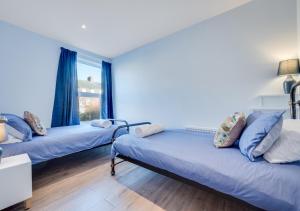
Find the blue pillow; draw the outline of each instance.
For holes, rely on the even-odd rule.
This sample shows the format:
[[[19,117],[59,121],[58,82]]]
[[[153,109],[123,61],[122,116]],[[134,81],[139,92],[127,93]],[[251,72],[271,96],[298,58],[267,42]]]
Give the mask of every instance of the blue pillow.
[[[273,113],[262,113],[256,116],[255,117],[254,119],[249,119],[249,123],[244,130],[240,138],[239,143],[239,147],[242,154],[248,157],[250,161],[255,161],[255,157],[252,153],[254,149],[255,149],[271,130],[281,119],[284,112],[277,112]],[[250,118],[254,117],[252,116],[254,115],[249,115]],[[247,117],[247,121],[248,123],[248,119]]]
[[[263,114],[261,111],[256,111],[248,115],[247,119],[246,120],[246,127],[248,127],[250,125]]]
[[[8,121],[7,124],[8,125],[12,127],[18,131],[22,134],[23,134],[22,140],[25,141],[31,141],[32,139],[32,131],[29,125],[20,117],[16,115],[12,114],[2,114],[0,115],[6,117]]]
[[[256,112],[251,112],[253,113],[249,114],[246,120],[246,125],[244,129],[244,130],[258,118],[263,114],[261,111],[254,111]],[[233,146],[236,148],[239,148],[239,143],[240,139],[238,139],[234,144]]]

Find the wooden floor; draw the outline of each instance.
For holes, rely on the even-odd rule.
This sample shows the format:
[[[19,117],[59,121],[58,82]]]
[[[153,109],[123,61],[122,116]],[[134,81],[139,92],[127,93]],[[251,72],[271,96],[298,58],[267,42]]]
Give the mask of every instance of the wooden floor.
[[[79,153],[33,167],[33,186],[32,211],[39,210],[49,210],[53,211],[66,210],[70,211],[93,210],[101,211],[120,210],[132,210],[136,211],[151,210],[169,210],[173,211],[185,210],[189,211],[196,210],[254,210],[254,208],[244,203],[224,197],[209,191],[205,191],[164,176],[160,175],[138,166],[125,162],[117,166],[116,171],[116,176],[110,176],[110,146],[108,146]],[[20,204],[7,209],[8,210],[23,210]]]

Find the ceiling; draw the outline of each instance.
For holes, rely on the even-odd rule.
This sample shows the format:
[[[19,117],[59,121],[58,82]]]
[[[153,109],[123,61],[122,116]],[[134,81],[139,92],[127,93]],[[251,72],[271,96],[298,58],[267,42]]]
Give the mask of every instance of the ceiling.
[[[112,58],[168,35],[187,27],[204,20],[225,12],[246,3],[251,0],[25,0],[0,0],[0,19],[29,30],[72,45],[107,57]],[[81,28],[82,24],[86,25],[86,29]]]

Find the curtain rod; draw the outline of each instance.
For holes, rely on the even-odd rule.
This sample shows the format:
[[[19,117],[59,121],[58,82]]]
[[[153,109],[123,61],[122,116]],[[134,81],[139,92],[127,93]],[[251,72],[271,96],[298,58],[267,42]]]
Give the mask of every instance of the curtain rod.
[[[97,55],[91,55],[87,53],[83,53],[78,51],[77,54],[79,59],[80,58],[90,60],[98,62],[98,61],[102,62],[101,61],[111,62],[111,59],[101,56]]]

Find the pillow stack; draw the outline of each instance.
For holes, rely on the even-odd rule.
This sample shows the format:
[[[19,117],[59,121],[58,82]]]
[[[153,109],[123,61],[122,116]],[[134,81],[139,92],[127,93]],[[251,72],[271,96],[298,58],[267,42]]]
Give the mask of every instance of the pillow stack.
[[[251,161],[255,161],[260,157],[264,156],[265,159],[270,162],[282,162],[283,160],[294,161],[297,159],[300,160],[300,141],[296,142],[296,132],[299,140],[300,134],[300,120],[297,127],[296,125],[293,133],[287,134],[286,131],[281,134],[283,123],[283,116],[284,112],[275,112],[269,113],[255,112],[249,115],[246,120],[244,113],[237,113],[232,116],[226,118],[216,133],[214,139],[214,145],[219,148],[234,146],[234,143],[238,143],[241,153],[247,157]],[[293,152],[293,156],[283,158],[284,152],[282,151],[289,151],[283,148],[291,148],[293,145]],[[290,137],[290,144],[286,141],[281,140],[286,139],[288,135]],[[279,147],[281,145],[285,147]]]
[[[12,114],[1,114],[1,116],[3,116],[7,118],[6,126],[8,134],[9,134],[12,136],[25,142],[33,140],[32,139],[32,131],[30,127],[25,121],[24,119],[16,115]]]
[[[7,138],[6,140],[2,140],[1,144],[7,144],[14,143],[31,141],[32,139],[33,134],[40,135],[44,135],[48,134],[46,129],[40,121],[38,117],[31,113],[25,110],[24,115],[24,119],[16,115],[12,114],[8,114],[4,113],[0,114],[3,117],[7,119],[6,124],[5,122],[5,127],[7,134]]]
[[[247,119],[247,124],[240,138],[239,143],[239,147],[242,154],[249,158],[250,161],[255,161],[259,157],[269,150],[272,146],[278,139],[280,135],[282,127],[283,116],[284,112],[277,112],[273,113],[254,113],[250,115]]]

